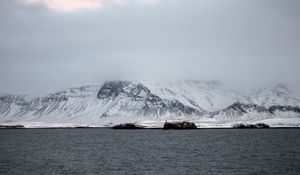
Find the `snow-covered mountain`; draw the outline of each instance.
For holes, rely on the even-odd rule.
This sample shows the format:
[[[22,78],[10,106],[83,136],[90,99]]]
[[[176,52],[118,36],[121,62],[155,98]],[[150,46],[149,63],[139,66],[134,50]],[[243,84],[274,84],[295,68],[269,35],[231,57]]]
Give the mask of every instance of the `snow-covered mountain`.
[[[99,86],[87,86],[76,88],[72,88],[42,97],[37,97],[21,96],[5,94],[0,95],[0,122],[35,122],[58,123],[83,123],[99,125],[110,125],[127,122],[156,121],[160,121],[174,119],[182,119],[195,120],[208,119],[220,122],[256,121],[282,118],[287,119],[291,118],[293,123],[300,126],[300,99],[291,92],[285,87],[281,85],[269,88],[259,89],[249,93],[243,93],[239,91],[227,89],[218,82],[213,82],[190,81],[163,82],[157,83],[126,81],[114,81],[106,82]]]
[[[267,107],[276,105],[280,105],[285,106],[285,105],[292,106],[299,106],[299,97],[298,97],[285,86],[281,84],[268,88],[261,88],[253,91],[251,95],[253,103]]]

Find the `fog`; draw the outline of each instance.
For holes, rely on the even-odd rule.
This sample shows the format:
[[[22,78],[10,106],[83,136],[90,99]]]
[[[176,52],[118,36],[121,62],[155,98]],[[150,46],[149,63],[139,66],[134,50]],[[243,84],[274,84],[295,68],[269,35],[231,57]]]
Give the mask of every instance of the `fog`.
[[[229,85],[239,87],[256,87],[279,83],[286,84],[295,89],[300,89],[300,82],[298,77],[300,73],[300,1],[296,0],[152,0],[58,0],[9,0],[0,2],[0,92],[20,94],[39,94],[52,92],[65,88],[84,85],[97,84],[105,80],[119,79],[134,80],[181,80],[185,79],[206,80],[217,80]]]

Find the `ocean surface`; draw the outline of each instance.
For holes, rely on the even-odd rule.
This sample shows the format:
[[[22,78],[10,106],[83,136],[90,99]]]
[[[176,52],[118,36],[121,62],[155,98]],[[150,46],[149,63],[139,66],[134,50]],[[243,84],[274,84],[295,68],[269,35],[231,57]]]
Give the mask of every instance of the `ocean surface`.
[[[0,129],[0,174],[111,174],[163,174],[273,174],[284,175],[291,174],[300,175],[300,129],[211,129],[178,131],[170,130],[122,130],[100,129]]]

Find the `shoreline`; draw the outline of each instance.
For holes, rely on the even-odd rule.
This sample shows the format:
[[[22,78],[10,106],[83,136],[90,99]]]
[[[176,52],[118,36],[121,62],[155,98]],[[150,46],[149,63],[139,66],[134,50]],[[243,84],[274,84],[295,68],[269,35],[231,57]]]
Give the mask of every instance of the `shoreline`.
[[[166,129],[160,128],[149,128],[131,129],[114,129],[111,127],[43,127],[29,128],[23,127],[25,128],[18,128],[6,127],[8,128],[3,127],[5,128],[0,128],[0,130],[5,129],[11,130],[16,129],[103,129],[120,130],[166,130]],[[208,128],[208,127],[206,128],[188,129],[168,129],[169,130],[182,130],[180,131],[189,130],[214,130],[223,129],[242,130],[247,130],[259,129],[257,130],[266,129],[300,129],[300,127],[278,127],[260,128],[237,128],[219,127],[213,128],[215,127]]]

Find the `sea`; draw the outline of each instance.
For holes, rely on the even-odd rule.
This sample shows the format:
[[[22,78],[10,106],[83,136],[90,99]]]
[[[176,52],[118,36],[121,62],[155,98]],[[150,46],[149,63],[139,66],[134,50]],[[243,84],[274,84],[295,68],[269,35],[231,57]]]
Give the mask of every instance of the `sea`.
[[[39,174],[95,174],[138,175],[149,174],[159,175],[176,174],[180,175],[191,174],[214,174],[218,175],[227,174],[245,174],[258,175],[262,174],[279,175],[300,174],[300,129],[209,129],[187,130],[153,130],[149,129],[139,130],[117,130],[97,128],[99,129],[78,128],[74,129],[0,129],[0,174],[26,174],[30,175]]]

